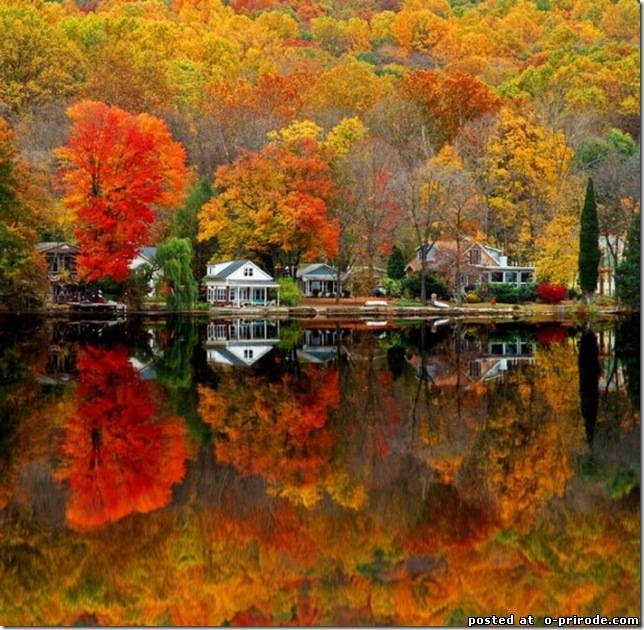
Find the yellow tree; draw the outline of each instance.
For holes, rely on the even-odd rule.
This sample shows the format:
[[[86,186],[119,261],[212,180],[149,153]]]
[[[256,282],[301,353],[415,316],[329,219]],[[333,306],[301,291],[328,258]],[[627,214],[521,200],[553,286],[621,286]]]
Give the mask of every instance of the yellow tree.
[[[496,126],[488,141],[486,155],[478,161],[478,175],[489,209],[487,232],[496,242],[512,255],[526,261],[533,260],[536,253],[536,240],[544,231],[546,226],[556,215],[575,189],[571,176],[572,149],[568,146],[565,134],[540,124],[530,112],[521,113],[505,107],[499,114]]]

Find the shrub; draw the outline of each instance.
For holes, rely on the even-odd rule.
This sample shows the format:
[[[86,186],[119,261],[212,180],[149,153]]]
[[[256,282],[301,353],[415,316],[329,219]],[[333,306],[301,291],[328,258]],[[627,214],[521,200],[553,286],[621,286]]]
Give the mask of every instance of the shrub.
[[[475,291],[471,291],[466,293],[465,298],[465,302],[468,303],[474,304],[475,303],[480,303],[482,300],[479,294]]]
[[[432,293],[436,293],[438,297],[445,298],[449,297],[449,291],[443,282],[435,276],[430,273],[428,273],[426,277],[427,298],[429,299]],[[403,293],[407,294],[411,297],[419,297],[421,293],[420,288],[420,273],[417,273],[405,278],[401,282],[401,286]]]
[[[513,283],[488,283],[486,296],[495,298],[497,302],[514,304],[521,302],[528,301],[534,298],[535,292],[534,284],[523,284],[518,287]]]
[[[536,289],[536,294],[540,299],[549,304],[558,304],[567,296],[567,290],[565,286],[558,284],[545,282],[538,285]]]
[[[381,285],[386,291],[386,295],[392,297],[400,297],[402,294],[402,280],[395,279],[390,277],[385,277],[381,279]]]
[[[284,277],[279,280],[280,290],[280,304],[287,306],[296,306],[301,302],[302,296],[299,288],[295,280],[290,277]]]

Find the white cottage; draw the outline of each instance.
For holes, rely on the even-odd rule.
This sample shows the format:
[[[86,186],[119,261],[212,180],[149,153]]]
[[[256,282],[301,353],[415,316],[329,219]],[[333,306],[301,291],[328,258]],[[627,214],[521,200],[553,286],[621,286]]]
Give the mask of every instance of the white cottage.
[[[249,260],[236,260],[218,263],[211,263],[207,265],[207,273],[204,279],[208,303],[215,305],[230,305],[234,306],[255,305],[265,306],[269,304],[269,290],[276,290],[276,303],[279,304],[279,286],[270,275]]]

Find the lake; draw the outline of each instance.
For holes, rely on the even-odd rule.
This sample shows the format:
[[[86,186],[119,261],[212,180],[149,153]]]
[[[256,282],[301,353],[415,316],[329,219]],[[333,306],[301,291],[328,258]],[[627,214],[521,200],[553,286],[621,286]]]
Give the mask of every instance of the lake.
[[[0,624],[15,625],[467,626],[468,617],[510,616],[516,625],[540,624],[560,616],[640,617],[640,375],[639,320],[570,327],[552,323],[529,326],[513,323],[495,325],[367,322],[192,320],[94,322],[17,318],[1,320],[0,338]]]

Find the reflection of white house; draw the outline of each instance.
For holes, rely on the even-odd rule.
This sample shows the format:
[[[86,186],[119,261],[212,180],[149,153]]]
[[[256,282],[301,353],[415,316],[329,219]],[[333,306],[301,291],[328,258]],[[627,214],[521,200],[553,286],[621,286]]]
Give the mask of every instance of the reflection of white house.
[[[510,368],[508,367],[523,362],[534,363],[534,343],[517,337],[513,340],[507,341],[491,341],[482,347],[483,355],[469,362],[469,378],[478,381],[492,380],[500,376]]]
[[[207,300],[210,304],[219,305],[261,305],[266,306],[269,302],[269,290],[276,290],[277,304],[279,304],[279,286],[270,275],[249,260],[236,260],[218,263],[211,263],[207,265],[207,273],[204,279],[207,292]]]
[[[210,322],[207,327],[206,349],[208,362],[225,365],[246,367],[251,365],[263,356],[270,352],[279,341],[279,321],[248,321],[239,320]]]
[[[303,295],[308,297],[327,296],[335,295],[337,291],[337,271],[332,267],[324,263],[314,263],[298,269],[296,276],[297,283]]]

